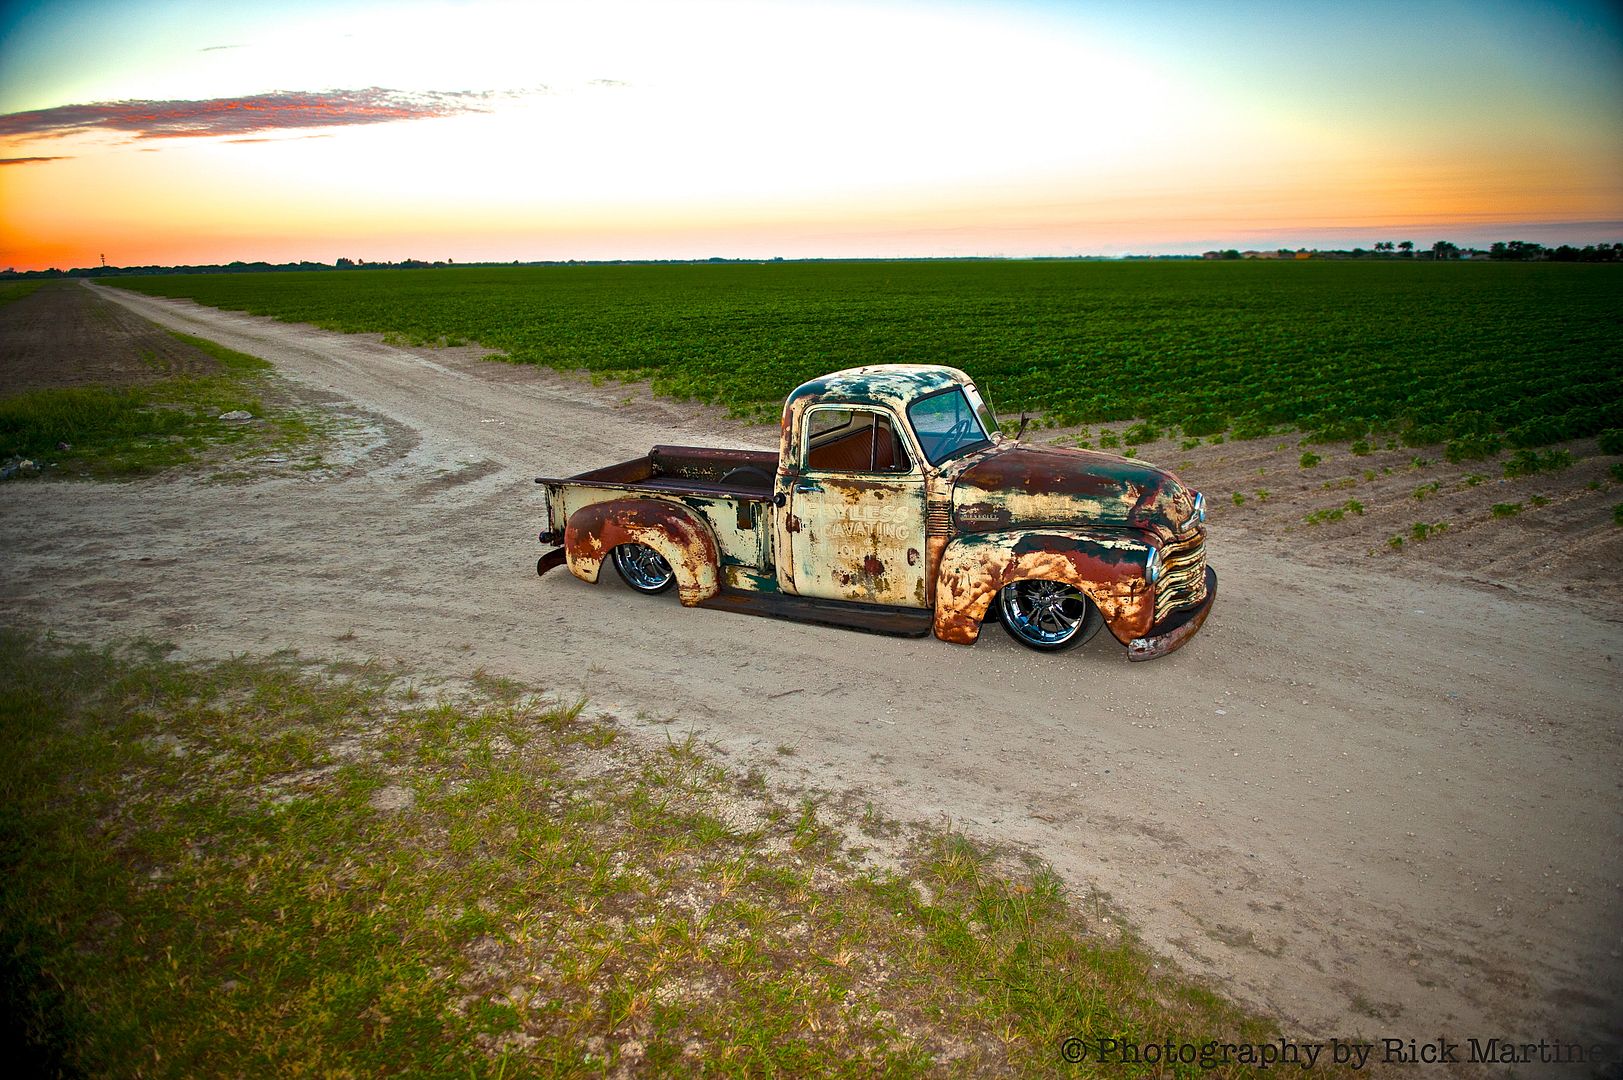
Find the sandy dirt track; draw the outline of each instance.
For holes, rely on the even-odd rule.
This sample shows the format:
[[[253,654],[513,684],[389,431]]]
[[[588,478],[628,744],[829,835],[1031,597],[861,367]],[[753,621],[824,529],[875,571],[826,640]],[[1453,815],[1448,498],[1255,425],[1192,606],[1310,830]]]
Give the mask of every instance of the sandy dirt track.
[[[948,819],[974,834],[1031,845],[1077,888],[1102,890],[1172,960],[1242,1001],[1284,1015],[1294,1035],[1623,1040],[1623,763],[1618,726],[1623,627],[1613,613],[1452,581],[1419,567],[1304,560],[1287,547],[1223,526],[1208,548],[1222,580],[1212,620],[1180,654],[1134,666],[1105,634],[1080,651],[1053,658],[1024,651],[994,626],[971,649],[680,608],[673,597],[643,598],[605,574],[599,587],[533,571],[543,510],[534,475],[559,475],[644,453],[653,442],[772,446],[776,431],[733,424],[714,412],[540,371],[478,361],[479,350],[419,350],[87,285],[154,322],[268,359],[309,399],[364,422],[333,469],[226,484],[176,477],[119,486],[17,482],[0,487],[1,598],[11,617],[81,641],[144,634],[175,642],[189,656],[295,647],[307,655],[379,659],[458,676],[479,667],[573,694],[647,732],[692,731],[789,782],[872,800],[895,818]]]

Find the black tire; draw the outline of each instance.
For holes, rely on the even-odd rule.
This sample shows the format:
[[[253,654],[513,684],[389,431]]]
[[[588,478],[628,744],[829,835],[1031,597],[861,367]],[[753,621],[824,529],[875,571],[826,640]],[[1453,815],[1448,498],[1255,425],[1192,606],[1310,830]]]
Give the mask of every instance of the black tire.
[[[651,595],[662,593],[674,585],[674,573],[666,560],[651,548],[640,544],[623,544],[615,548],[612,553],[615,569],[623,581],[634,590]]]
[[[1103,617],[1094,603],[1082,592],[1061,582],[1037,579],[1029,579],[1012,583],[999,591],[993,605],[1008,634],[1021,644],[1036,651],[1056,652],[1074,648],[1090,640],[1103,627]]]

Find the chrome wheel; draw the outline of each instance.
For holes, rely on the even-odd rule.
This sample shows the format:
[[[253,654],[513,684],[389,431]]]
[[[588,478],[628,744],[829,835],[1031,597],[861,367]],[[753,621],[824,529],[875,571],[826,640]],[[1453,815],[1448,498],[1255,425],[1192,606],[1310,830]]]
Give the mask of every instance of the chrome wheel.
[[[619,576],[632,588],[648,594],[657,594],[669,588],[674,581],[674,573],[665,559],[649,547],[639,544],[623,544],[613,549],[613,560]]]
[[[1044,580],[1026,580],[1013,583],[1000,590],[995,603],[1002,622],[1010,634],[1023,645],[1041,651],[1058,651],[1079,645],[1090,639],[1103,625],[1102,615],[1088,597],[1073,587],[1060,582]]]

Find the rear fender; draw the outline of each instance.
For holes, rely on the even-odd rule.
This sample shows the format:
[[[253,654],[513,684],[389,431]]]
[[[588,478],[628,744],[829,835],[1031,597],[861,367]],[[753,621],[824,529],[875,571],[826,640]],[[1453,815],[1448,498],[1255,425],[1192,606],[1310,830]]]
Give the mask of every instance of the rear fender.
[[[1146,633],[1154,618],[1154,599],[1144,573],[1151,545],[1132,534],[1064,528],[1047,528],[962,535],[948,545],[942,557],[937,581],[934,634],[942,640],[966,645],[977,640],[983,619],[1000,588],[1024,579],[1058,580],[1078,588],[1096,604],[1112,634],[1124,644]]]
[[[563,541],[570,573],[586,582],[597,582],[603,562],[617,545],[632,543],[645,545],[661,555],[673,569],[680,602],[691,607],[711,598],[719,593],[719,546],[708,525],[695,512],[680,504],[656,499],[629,498],[606,501],[581,508],[569,517]]]

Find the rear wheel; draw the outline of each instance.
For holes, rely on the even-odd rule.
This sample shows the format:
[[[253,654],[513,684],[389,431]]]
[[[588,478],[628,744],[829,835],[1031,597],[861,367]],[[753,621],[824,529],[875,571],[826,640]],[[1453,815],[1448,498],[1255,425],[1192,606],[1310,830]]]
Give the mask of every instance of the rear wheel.
[[[1103,625],[1102,615],[1087,596],[1072,586],[1060,582],[1045,580],[1023,580],[1008,585],[999,592],[994,606],[1006,630],[1021,644],[1038,651],[1060,651],[1081,645],[1095,635]]]
[[[662,593],[674,584],[674,573],[666,560],[651,548],[640,544],[623,544],[613,549],[613,559],[617,573],[632,589],[649,594]]]

